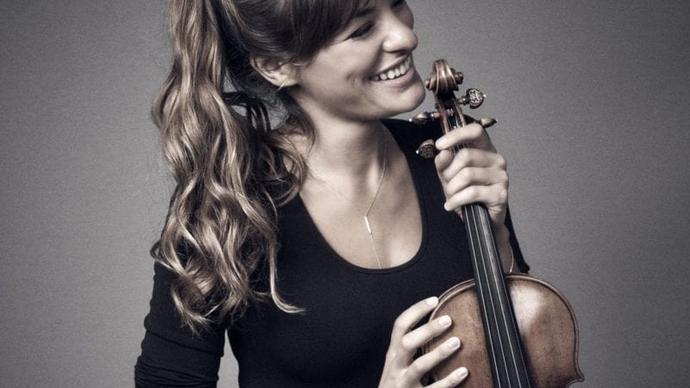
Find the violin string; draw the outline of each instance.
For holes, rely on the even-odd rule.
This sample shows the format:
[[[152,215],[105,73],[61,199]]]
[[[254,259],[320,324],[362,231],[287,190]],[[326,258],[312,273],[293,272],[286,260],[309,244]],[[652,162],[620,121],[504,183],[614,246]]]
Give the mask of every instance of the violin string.
[[[474,227],[468,228],[469,232],[474,231],[478,236],[468,233],[469,244],[472,251],[471,257],[473,261],[473,265],[477,269],[476,274],[478,275],[482,272],[486,275],[486,270],[481,262],[479,262],[479,254],[483,254],[481,244],[478,234],[478,228],[472,206],[470,205],[464,205],[462,209],[465,217],[465,222]],[[491,290],[487,288],[488,283],[488,279],[475,278],[478,292],[481,296],[480,301],[483,307],[481,310],[484,320],[486,326],[495,321],[489,318],[489,314],[494,315],[495,313],[491,296]],[[498,365],[497,355],[491,350],[489,354],[493,361],[491,365],[494,370],[498,386],[497,388],[501,388],[500,369]],[[493,331],[491,327],[487,327],[486,334],[491,349],[496,349],[494,342]],[[469,148],[468,144],[462,143],[457,146],[457,150],[464,148]],[[487,305],[487,302],[491,302],[491,311]],[[451,127],[458,128],[457,123]],[[498,335],[497,327],[493,328]],[[497,339],[500,344],[500,334]],[[465,126],[461,123],[460,127]]]
[[[520,348],[519,337],[514,316],[512,312],[507,286],[503,276],[502,260],[491,230],[491,221],[488,210],[477,204],[463,206],[462,211],[469,226],[474,226],[474,229],[469,229],[468,238],[477,275],[476,284],[481,303],[487,336],[492,349],[500,350],[500,356],[491,351],[492,365],[496,384],[498,388],[504,388],[504,381],[508,387],[523,387],[523,381],[527,387],[531,387],[529,378],[518,370],[517,363],[521,362],[523,370],[526,366]],[[453,104],[457,110],[456,115],[446,116],[443,110],[439,109],[442,120],[449,124],[451,128],[464,127],[466,123],[462,110],[459,105]],[[434,67],[441,79],[451,78],[442,70],[450,70],[435,63]],[[515,256],[511,254],[508,273],[512,272],[515,262]],[[461,144],[451,150],[455,152],[462,148],[472,147],[472,144]],[[504,350],[506,339],[508,344],[510,354],[506,354]],[[514,368],[508,368],[509,362],[505,357],[509,356]],[[501,357],[504,364],[498,365],[496,357]],[[500,349],[495,347],[494,340],[497,340]],[[482,254],[480,259],[477,255],[477,250]],[[494,320],[487,319],[490,314]],[[520,352],[516,358],[515,351]],[[487,252],[494,256],[486,256]],[[514,324],[508,326],[509,321]],[[501,330],[501,321],[504,326]],[[444,125],[444,130],[449,127]],[[483,225],[482,231],[478,230]],[[453,82],[453,86],[459,82]]]
[[[496,295],[498,299],[499,306],[509,306],[506,294],[507,290],[504,286],[501,290],[500,286],[503,282],[502,269],[498,261],[494,260],[489,267],[489,271],[494,279],[494,283],[497,287],[496,291]],[[518,362],[517,357],[514,351],[518,345],[515,341],[516,340],[514,331],[508,332],[507,329],[511,329],[513,326],[509,324],[510,317],[507,315],[508,313],[505,308],[499,308],[499,311],[508,335],[507,338],[509,344],[508,347],[510,351],[510,357],[515,371],[518,371]],[[488,213],[486,213],[482,215],[486,218],[485,223],[489,224]],[[491,244],[490,235],[486,234],[487,244]],[[518,377],[518,386],[522,388],[522,383]],[[480,218],[482,214],[479,214]]]
[[[483,273],[483,279],[476,279],[478,290],[483,296],[481,300],[483,307],[482,312],[484,316],[484,321],[487,326],[491,323],[497,324],[496,319],[490,319],[488,315],[496,316],[496,311],[491,290],[489,286],[487,270],[484,261],[480,262],[478,258],[480,253],[485,258],[485,254],[479,234],[479,226],[477,223],[476,213],[474,207],[470,205],[464,205],[463,210],[467,222],[473,226],[469,231],[475,231],[476,237],[469,233],[470,245],[473,251],[472,258],[475,268],[482,268],[476,272],[478,274]],[[500,348],[504,364],[505,362],[505,355],[503,351],[503,345],[498,327],[494,326],[492,331],[492,327],[487,327],[488,340],[491,345],[490,349],[496,349],[495,342],[496,340]],[[499,367],[495,352],[489,352],[493,360],[492,366],[494,369],[494,373],[497,377],[496,382],[498,384],[497,388],[501,388],[501,373],[500,369],[506,369]],[[458,149],[467,148],[470,146],[463,143],[458,146]],[[497,333],[497,338],[493,339],[493,329]],[[490,307],[485,303],[489,301]]]
[[[506,330],[508,326],[505,318],[504,309],[500,307],[506,305],[502,303],[501,293],[498,287],[499,283],[496,277],[495,266],[490,262],[488,263],[482,259],[482,266],[485,277],[488,286],[489,278],[493,278],[495,288],[489,288],[491,307],[494,313],[494,321],[498,336],[498,341],[500,348],[500,355],[502,359],[504,368],[503,367],[504,376],[510,386],[510,378],[508,364],[506,348],[501,332],[506,332],[500,329],[500,325],[498,319],[499,314],[503,321]],[[480,245],[485,251],[482,257],[486,258],[490,253],[486,251],[490,248],[489,234],[485,233],[486,240]],[[482,220],[482,215],[479,211],[478,205],[471,208],[473,213],[475,222],[478,220],[482,221],[486,224],[488,220]],[[508,345],[512,358],[514,358],[511,347]],[[517,385],[521,386],[519,381]],[[476,223],[475,227],[479,227]]]
[[[489,295],[489,301],[491,305],[492,316],[496,317],[500,314],[504,324],[505,331],[509,330],[509,327],[505,313],[506,313],[503,308],[496,309],[494,302],[494,299],[498,299],[499,306],[506,306],[505,301],[499,289],[493,290],[489,287],[487,291]],[[488,269],[485,262],[482,262],[481,265],[486,278],[484,280],[488,286],[489,277],[494,277],[497,287],[500,283],[498,281],[496,269],[490,264]],[[503,361],[503,365],[507,366],[509,362],[506,359],[506,353],[504,350],[505,346],[498,325],[498,321],[494,320],[496,325],[494,328],[496,331],[498,343],[500,347]],[[517,371],[517,361],[516,356],[513,351],[514,350],[512,337],[514,333],[507,333],[508,337],[507,340],[509,344],[508,348],[510,352],[510,358],[515,369],[513,370]],[[477,217],[482,218],[475,207],[469,207],[469,213],[471,213],[471,221],[476,230],[478,230]],[[480,251],[485,251],[488,247],[491,241],[486,241],[482,245],[480,241],[476,241],[478,247]],[[504,376],[510,385],[511,377],[509,374],[508,368],[503,368],[508,375]],[[459,145],[458,149],[467,148],[472,146],[469,144],[463,143]],[[513,270],[514,258],[511,257],[511,264],[509,270],[510,273]],[[521,379],[516,377],[517,383],[519,387],[522,387]],[[494,357],[494,362],[495,368],[499,368],[496,362],[495,355],[491,355]],[[491,343],[493,349],[493,339],[489,338]],[[496,370],[497,376],[501,373],[497,370]],[[491,330],[489,329],[489,336],[491,337]],[[475,261],[475,265],[479,265],[476,260]],[[486,311],[488,306],[484,306]],[[500,388],[500,378],[498,382]],[[487,253],[483,252],[481,253],[484,255]],[[478,240],[481,236],[477,236]],[[502,267],[501,269],[501,276],[502,274]],[[487,240],[489,237],[487,234]]]

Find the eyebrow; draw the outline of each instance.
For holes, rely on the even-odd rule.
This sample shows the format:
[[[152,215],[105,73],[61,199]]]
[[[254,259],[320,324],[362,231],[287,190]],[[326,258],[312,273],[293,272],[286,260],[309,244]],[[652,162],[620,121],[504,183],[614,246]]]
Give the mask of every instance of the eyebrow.
[[[362,18],[369,15],[374,12],[375,8],[375,6],[370,4],[372,2],[367,2],[368,4],[367,5],[357,10],[354,15],[353,18],[354,19]]]

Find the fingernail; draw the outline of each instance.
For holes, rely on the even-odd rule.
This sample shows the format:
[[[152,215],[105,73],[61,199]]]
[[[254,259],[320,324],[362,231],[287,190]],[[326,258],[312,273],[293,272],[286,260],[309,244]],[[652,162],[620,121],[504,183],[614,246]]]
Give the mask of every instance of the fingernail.
[[[464,367],[460,367],[462,368],[459,368],[453,372],[453,378],[456,379],[464,379],[468,374],[468,370]]]
[[[450,325],[452,321],[451,322],[451,318],[447,315],[446,315],[439,318],[438,322],[442,327],[446,327]]]
[[[437,305],[438,301],[438,298],[434,296],[435,297],[431,297],[425,300],[426,304],[430,306],[434,306]]]
[[[445,344],[445,346],[449,349],[454,349],[460,346],[460,340],[456,337],[452,337],[452,338],[448,340]]]
[[[444,149],[446,146],[447,141],[446,138],[442,137],[436,141],[436,148],[439,149]]]
[[[444,205],[443,206],[446,211],[450,211],[451,210],[449,206],[448,202],[444,202]]]

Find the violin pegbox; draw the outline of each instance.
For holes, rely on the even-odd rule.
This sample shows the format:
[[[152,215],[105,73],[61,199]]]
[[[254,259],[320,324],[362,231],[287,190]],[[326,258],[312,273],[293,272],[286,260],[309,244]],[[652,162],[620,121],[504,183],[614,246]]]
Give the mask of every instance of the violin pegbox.
[[[429,78],[424,81],[424,86],[434,94],[436,111],[419,113],[408,121],[418,125],[425,125],[436,120],[440,120],[443,133],[447,133],[454,128],[467,125],[461,106],[466,105],[473,109],[480,107],[485,99],[486,95],[477,88],[468,88],[463,96],[456,98],[454,93],[464,81],[464,75],[451,67],[445,59],[440,59],[435,61]],[[417,154],[424,158],[432,158],[438,151],[434,146],[434,141],[427,140],[422,143],[417,150]]]

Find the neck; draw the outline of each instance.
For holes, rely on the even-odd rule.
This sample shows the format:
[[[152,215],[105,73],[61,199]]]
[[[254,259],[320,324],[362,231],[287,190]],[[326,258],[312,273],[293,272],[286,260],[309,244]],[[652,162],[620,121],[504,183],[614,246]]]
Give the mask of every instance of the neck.
[[[307,146],[303,153],[309,166],[325,177],[329,177],[333,180],[338,179],[374,182],[379,178],[383,165],[383,155],[384,143],[388,140],[385,128],[380,121],[360,122],[338,122],[332,120],[318,122],[314,121],[315,131],[314,145]]]

